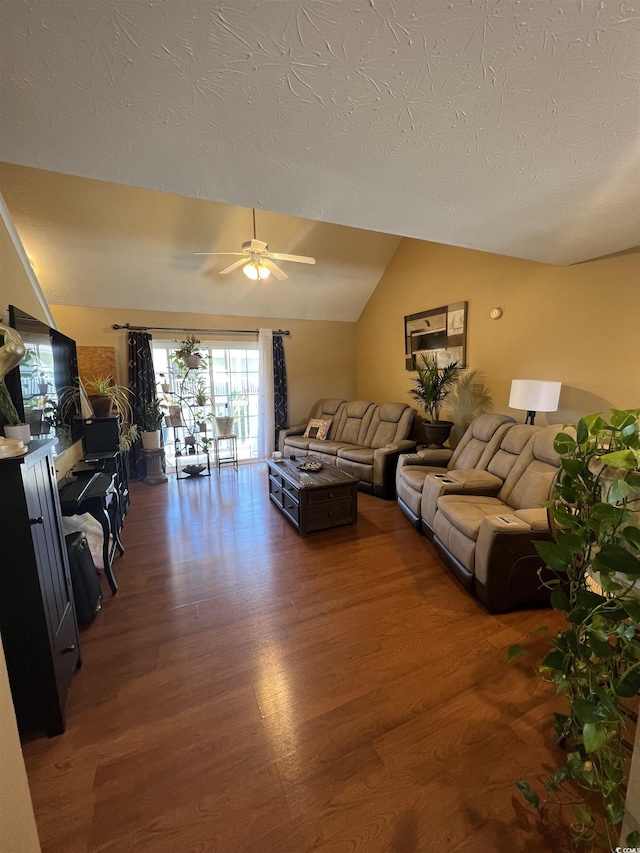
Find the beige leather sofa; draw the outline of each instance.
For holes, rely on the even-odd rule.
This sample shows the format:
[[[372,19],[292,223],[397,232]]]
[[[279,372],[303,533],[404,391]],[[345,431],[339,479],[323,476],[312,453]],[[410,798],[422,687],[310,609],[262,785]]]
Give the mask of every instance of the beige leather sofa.
[[[458,494],[444,494],[437,499],[437,507],[433,523],[433,542],[438,552],[464,586],[475,593],[491,613],[506,612],[519,604],[548,600],[549,590],[540,587],[538,570],[542,565],[534,546],[534,540],[551,540],[546,508],[541,505],[548,499],[560,465],[560,458],[553,447],[554,438],[561,428],[554,425],[538,431],[532,435],[517,459],[496,497]]]
[[[335,399],[321,400],[312,418],[332,421],[326,440],[303,436],[307,425],[302,424],[280,431],[279,448],[285,457],[312,455],[326,464],[333,465],[360,480],[359,488],[390,500],[395,496],[395,470],[399,455],[415,449],[416,442],[408,439],[415,419],[415,410],[405,404],[392,402],[378,405],[370,401],[347,401]]]
[[[420,508],[421,524],[422,530],[429,538],[433,538],[433,526],[439,498],[446,494],[463,494],[496,497],[531,437],[542,429],[532,425],[510,423],[495,433],[501,439],[497,446],[492,439],[479,462],[485,467],[466,470],[452,470],[442,474],[429,474],[425,479],[422,492]]]
[[[514,419],[505,415],[492,413],[477,417],[467,429],[455,451],[446,448],[438,449],[426,448],[415,453],[401,456],[396,469],[396,489],[398,505],[417,530],[421,530],[421,502],[425,481],[429,474],[445,475],[450,479],[454,472],[462,471],[467,472],[465,483],[469,493],[478,493],[474,488],[473,478],[477,478],[477,473],[469,475],[469,471],[484,471],[495,453],[506,430],[515,423]],[[488,493],[496,494],[502,485],[502,480],[493,481],[493,490]],[[486,493],[488,478],[483,478],[480,493]],[[455,474],[459,484],[463,475]]]

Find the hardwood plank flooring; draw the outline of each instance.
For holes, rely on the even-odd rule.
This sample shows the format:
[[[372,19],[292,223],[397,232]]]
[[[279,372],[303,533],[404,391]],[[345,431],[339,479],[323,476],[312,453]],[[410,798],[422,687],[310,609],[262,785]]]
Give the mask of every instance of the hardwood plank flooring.
[[[541,624],[560,625],[558,614],[542,610],[490,616],[454,581],[426,539],[415,532],[394,504],[360,493],[358,525],[316,533],[302,539],[268,500],[265,465],[253,465],[213,472],[211,477],[154,486],[132,484],[132,502],[122,537],[127,553],[114,566],[120,589],[81,636],[84,666],[74,678],[67,706],[67,733],[57,738],[33,737],[23,744],[43,853],[385,853],[565,851],[566,839],[557,829],[539,827],[514,790],[517,779],[536,780],[556,758],[549,717],[562,707],[550,688],[538,680],[526,658],[507,665],[506,648],[516,641],[544,649],[546,640],[532,631]]]

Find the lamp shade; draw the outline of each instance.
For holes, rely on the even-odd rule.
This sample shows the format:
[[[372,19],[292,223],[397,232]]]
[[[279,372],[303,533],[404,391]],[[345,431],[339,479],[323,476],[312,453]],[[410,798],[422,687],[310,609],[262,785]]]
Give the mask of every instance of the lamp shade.
[[[555,381],[520,379],[513,379],[511,385],[509,408],[535,412],[557,412],[562,382]]]

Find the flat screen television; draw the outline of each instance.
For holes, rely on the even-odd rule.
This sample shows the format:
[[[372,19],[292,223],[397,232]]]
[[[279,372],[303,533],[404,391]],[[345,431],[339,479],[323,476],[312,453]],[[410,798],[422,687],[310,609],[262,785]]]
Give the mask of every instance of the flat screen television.
[[[76,346],[75,341],[11,304],[9,310],[9,325],[20,333],[26,348],[26,353],[19,365],[6,376],[5,382],[22,422],[29,423],[33,437],[56,437],[58,441],[58,453],[67,448],[77,436],[72,436],[72,422],[77,413],[75,403],[79,383]]]

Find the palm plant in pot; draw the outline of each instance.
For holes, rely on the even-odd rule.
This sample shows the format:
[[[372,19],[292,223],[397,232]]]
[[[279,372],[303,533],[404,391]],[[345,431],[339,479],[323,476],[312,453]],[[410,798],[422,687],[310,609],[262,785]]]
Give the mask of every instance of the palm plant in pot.
[[[148,450],[158,449],[160,446],[160,432],[164,419],[164,413],[161,402],[157,399],[153,399],[143,405],[138,418],[143,449]]]
[[[442,447],[449,436],[454,422],[440,419],[440,413],[447,397],[454,388],[458,380],[460,370],[458,361],[454,361],[440,368],[435,356],[420,352],[416,359],[416,369],[417,375],[410,393],[414,400],[424,408],[430,419],[424,419],[423,427],[427,444],[431,447]]]

